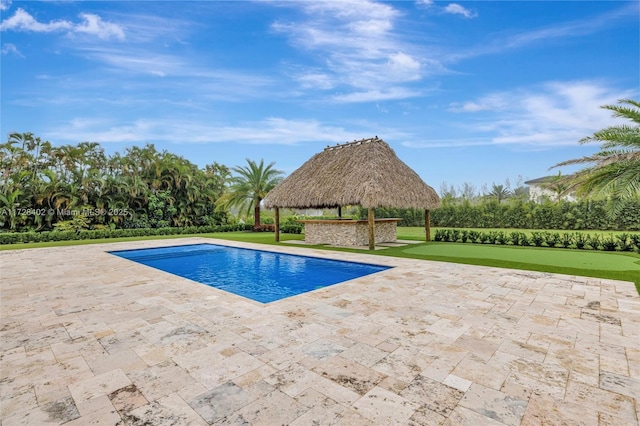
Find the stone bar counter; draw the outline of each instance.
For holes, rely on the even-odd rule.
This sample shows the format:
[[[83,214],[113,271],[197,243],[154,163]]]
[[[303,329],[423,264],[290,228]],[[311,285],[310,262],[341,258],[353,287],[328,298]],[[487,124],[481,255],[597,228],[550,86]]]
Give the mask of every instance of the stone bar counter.
[[[327,244],[341,246],[367,246],[369,243],[368,224],[368,220],[336,219],[319,219],[317,220],[309,219],[297,221],[304,224],[305,242],[309,244]],[[386,218],[382,219],[375,219],[375,243],[397,242],[397,223],[403,219],[398,218]]]

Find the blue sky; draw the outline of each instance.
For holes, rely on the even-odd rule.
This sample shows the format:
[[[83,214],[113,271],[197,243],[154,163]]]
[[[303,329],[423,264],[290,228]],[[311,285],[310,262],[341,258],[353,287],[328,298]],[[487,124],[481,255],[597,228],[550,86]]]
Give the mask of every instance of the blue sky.
[[[246,164],[245,159],[272,161],[288,175],[325,146],[378,135],[437,192],[445,182],[457,188],[469,182],[479,190],[485,185],[531,179],[558,172],[548,170],[554,163],[596,152],[598,144],[579,145],[577,140],[617,121],[599,106],[640,95],[640,14],[638,1],[498,1],[444,2],[423,0],[386,2],[347,1],[13,1],[1,0],[1,133],[31,132],[57,145],[87,141],[100,142],[108,153],[123,152],[127,147],[152,143],[202,166],[215,161],[231,167]]]

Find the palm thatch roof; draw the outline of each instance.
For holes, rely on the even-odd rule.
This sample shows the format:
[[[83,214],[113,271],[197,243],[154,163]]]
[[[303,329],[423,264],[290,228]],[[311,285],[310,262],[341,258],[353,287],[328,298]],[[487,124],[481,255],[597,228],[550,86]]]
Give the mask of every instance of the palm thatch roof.
[[[434,209],[440,205],[440,200],[434,189],[423,181],[416,173],[397,157],[392,148],[386,142],[376,137],[328,147],[311,158],[268,193],[264,200],[265,208],[329,208],[358,205],[367,208],[389,207]]]

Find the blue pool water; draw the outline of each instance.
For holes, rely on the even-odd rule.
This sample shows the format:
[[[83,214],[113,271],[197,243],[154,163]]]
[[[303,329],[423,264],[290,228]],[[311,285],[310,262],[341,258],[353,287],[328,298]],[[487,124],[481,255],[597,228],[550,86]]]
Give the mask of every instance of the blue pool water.
[[[385,266],[333,260],[210,244],[189,245],[109,252],[112,254],[223,290],[263,303],[267,303],[385,270],[390,268]]]

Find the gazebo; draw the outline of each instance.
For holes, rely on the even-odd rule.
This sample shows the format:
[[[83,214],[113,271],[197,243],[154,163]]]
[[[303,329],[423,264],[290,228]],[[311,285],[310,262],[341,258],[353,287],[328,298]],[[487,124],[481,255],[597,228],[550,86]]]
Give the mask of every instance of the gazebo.
[[[269,192],[263,201],[266,208],[275,208],[275,239],[279,242],[279,208],[301,209],[310,208],[339,208],[346,206],[360,206],[368,209],[368,241],[370,250],[375,249],[375,224],[374,209],[382,207],[407,208],[419,208],[425,210],[425,240],[430,241],[430,210],[440,206],[440,200],[434,189],[423,181],[413,170],[400,160],[388,144],[377,137],[326,147],[322,152],[316,154]]]

